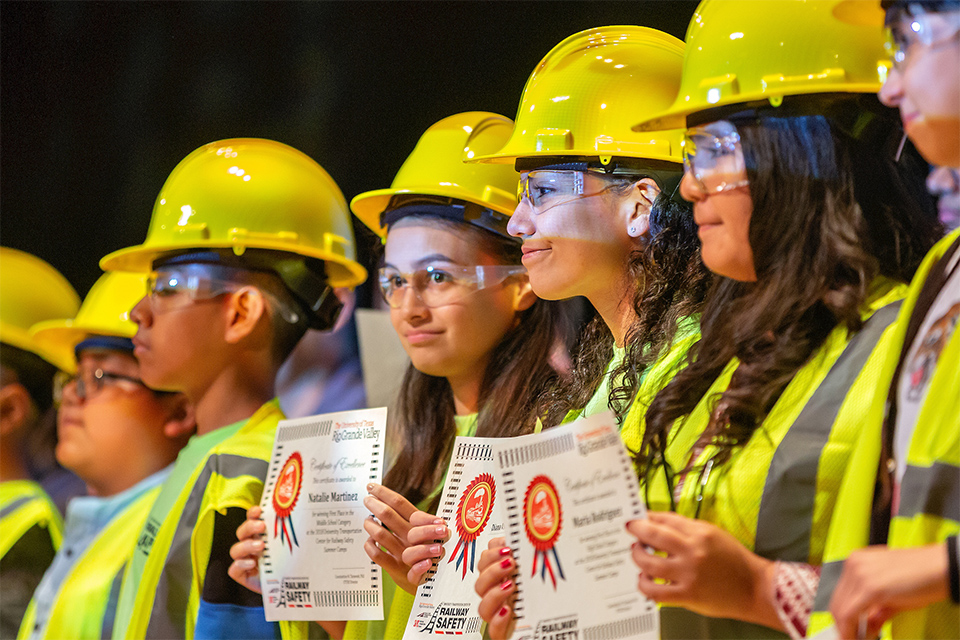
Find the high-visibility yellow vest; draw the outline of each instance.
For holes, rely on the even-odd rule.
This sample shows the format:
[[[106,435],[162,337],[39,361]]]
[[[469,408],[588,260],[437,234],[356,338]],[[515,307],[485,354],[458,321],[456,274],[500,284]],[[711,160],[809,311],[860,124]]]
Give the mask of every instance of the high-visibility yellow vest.
[[[637,393],[632,403],[621,430],[621,438],[629,451],[638,452],[642,441],[642,429],[645,414],[655,396],[687,363],[686,357],[691,347],[700,339],[699,316],[683,318],[684,325],[682,332],[679,327],[674,339],[667,352],[649,366],[644,375]]]
[[[170,516],[160,527],[141,575],[128,625],[124,629],[114,628],[114,638],[193,638],[212,541],[215,513],[224,513],[231,507],[246,509],[259,504],[278,423],[284,417],[275,399],[260,407],[236,433],[212,448],[195,470],[170,512]],[[129,568],[123,580],[128,580]]]
[[[77,560],[66,576],[58,591],[41,637],[57,640],[96,638],[107,638],[111,636],[117,599],[124,568],[132,555],[138,534],[160,489],[158,485],[142,495],[109,522]],[[21,640],[30,636],[36,623],[35,616],[36,603],[32,600],[24,617],[18,636]]]
[[[889,547],[915,547],[944,541],[946,537],[960,532],[960,331],[955,331],[942,352],[928,388],[909,447],[900,492],[900,505],[891,522],[888,540]],[[843,560],[853,551],[869,544],[871,511],[882,442],[881,424],[891,380],[887,380],[870,411],[869,431],[864,431],[843,484],[836,508],[843,516],[843,526],[831,529],[824,554],[824,563],[809,630],[811,635],[834,622],[829,612],[830,598],[842,572]],[[946,601],[927,608],[897,615],[884,631],[884,635],[899,638],[960,638],[960,608]],[[894,339],[896,346],[888,355],[886,367],[891,377],[900,357],[908,326],[922,288],[935,264],[960,237],[957,229],[933,247],[916,273],[903,304]]]
[[[880,394],[878,382],[885,377],[884,362],[894,334],[891,329],[907,286],[881,278],[874,282],[863,315],[866,324],[853,336],[843,326],[836,327],[803,368],[798,371],[749,441],[735,450],[724,464],[712,467],[717,448],[711,444],[702,450],[677,502],[677,513],[711,522],[734,535],[746,548],[767,559],[821,564],[826,537],[833,521],[835,501],[848,463],[863,426],[866,411]],[[662,607],[662,638],[763,637],[787,637],[771,629],[742,621],[705,617],[680,608]],[[691,451],[706,428],[715,399],[728,385],[739,362],[733,361],[728,365],[688,417],[677,422],[664,455],[674,470],[685,469]],[[662,467],[650,474],[649,483],[641,476],[641,490],[653,511],[670,509],[670,494]]]
[[[37,482],[23,480],[0,482],[0,559],[4,556],[25,533],[35,526],[39,526],[49,532],[54,550],[58,549],[62,540],[63,528],[62,519],[55,505]]]

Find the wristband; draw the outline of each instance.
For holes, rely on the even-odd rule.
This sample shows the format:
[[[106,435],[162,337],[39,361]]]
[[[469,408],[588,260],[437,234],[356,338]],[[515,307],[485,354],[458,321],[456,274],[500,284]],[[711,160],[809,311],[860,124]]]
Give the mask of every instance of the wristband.
[[[958,562],[958,537],[955,535],[947,538],[946,540],[948,559],[948,575],[950,590],[950,597],[953,603],[960,604],[960,562]]]

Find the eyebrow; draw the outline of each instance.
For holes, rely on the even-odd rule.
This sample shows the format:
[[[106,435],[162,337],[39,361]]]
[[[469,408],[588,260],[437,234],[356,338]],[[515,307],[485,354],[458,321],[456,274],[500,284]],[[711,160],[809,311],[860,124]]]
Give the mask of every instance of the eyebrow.
[[[422,257],[414,262],[414,267],[418,269],[422,268],[432,263],[439,262],[443,262],[455,265],[464,266],[464,264],[443,254],[435,253]],[[391,263],[385,262],[384,265],[385,268],[391,268],[399,271],[400,269]]]

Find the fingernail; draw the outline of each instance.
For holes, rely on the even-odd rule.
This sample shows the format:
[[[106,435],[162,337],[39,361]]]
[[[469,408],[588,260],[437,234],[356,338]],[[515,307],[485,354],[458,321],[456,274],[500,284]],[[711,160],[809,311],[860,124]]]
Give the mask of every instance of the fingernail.
[[[444,525],[445,523],[445,521],[441,518],[437,518],[434,520],[434,524],[440,525]]]
[[[372,491],[377,485],[373,483],[370,483],[366,485],[366,488],[368,492]]]
[[[252,545],[255,549],[259,550],[264,548],[266,544],[262,541],[253,541]]]
[[[369,508],[369,505],[373,498],[371,496],[367,496],[363,498],[363,504]]]
[[[502,547],[499,551],[499,555],[502,556],[507,556],[511,554],[511,549],[508,547]]]
[[[512,564],[512,559],[508,558],[503,559],[499,565],[503,568],[509,568]]]
[[[432,555],[439,555],[441,552],[441,545],[437,544],[433,545],[431,545],[429,550]]]
[[[509,612],[508,608],[504,606],[505,607],[502,607],[498,613],[498,617],[503,617],[507,616]]]
[[[438,536],[443,536],[446,534],[447,530],[445,526],[437,526],[435,531]]]
[[[513,586],[513,581],[511,580],[507,580],[500,585],[501,591],[505,591],[509,589]]]

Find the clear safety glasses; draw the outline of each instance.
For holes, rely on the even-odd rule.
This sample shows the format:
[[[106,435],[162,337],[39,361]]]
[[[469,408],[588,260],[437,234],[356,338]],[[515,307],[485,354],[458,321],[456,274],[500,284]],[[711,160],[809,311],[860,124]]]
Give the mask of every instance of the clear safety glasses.
[[[526,199],[535,213],[539,215],[552,208],[572,201],[597,196],[615,187],[616,183],[605,180],[602,173],[574,170],[534,170],[522,174],[518,186],[518,202]],[[586,184],[591,181],[587,176],[591,176],[594,183],[592,190]]]
[[[905,8],[892,8],[887,20],[888,34],[887,48],[892,58],[894,66],[899,70],[904,66],[908,57],[920,47],[929,47],[932,51],[947,46],[958,39],[960,35],[960,10],[937,12],[923,10],[922,5],[909,5]]]
[[[82,371],[72,374],[58,371],[54,378],[54,399],[57,405],[61,404],[65,388],[72,383],[76,382],[75,395],[81,400],[86,400],[98,395],[108,386],[115,386],[142,387],[148,389],[141,379],[125,375],[106,371],[100,368]]]
[[[692,177],[695,184],[703,193],[710,194],[732,190],[749,185],[739,135],[734,124],[727,121],[718,121],[703,126],[688,128],[683,143],[683,159],[685,172]]]
[[[235,292],[248,285],[228,277],[230,269],[202,263],[195,263],[160,268],[150,273],[146,278],[147,292],[154,312],[164,312],[186,306],[194,302],[209,300],[224,294]],[[299,313],[294,309],[260,287],[256,287],[266,299],[270,301],[282,317],[292,324],[299,320]]]
[[[403,303],[407,288],[411,287],[419,300],[428,308],[434,308],[455,303],[480,290],[498,285],[511,276],[525,273],[526,269],[521,265],[455,266],[451,265],[442,267],[430,266],[412,273],[403,273],[391,267],[384,267],[379,270],[380,289],[384,299],[391,308],[399,308]]]

